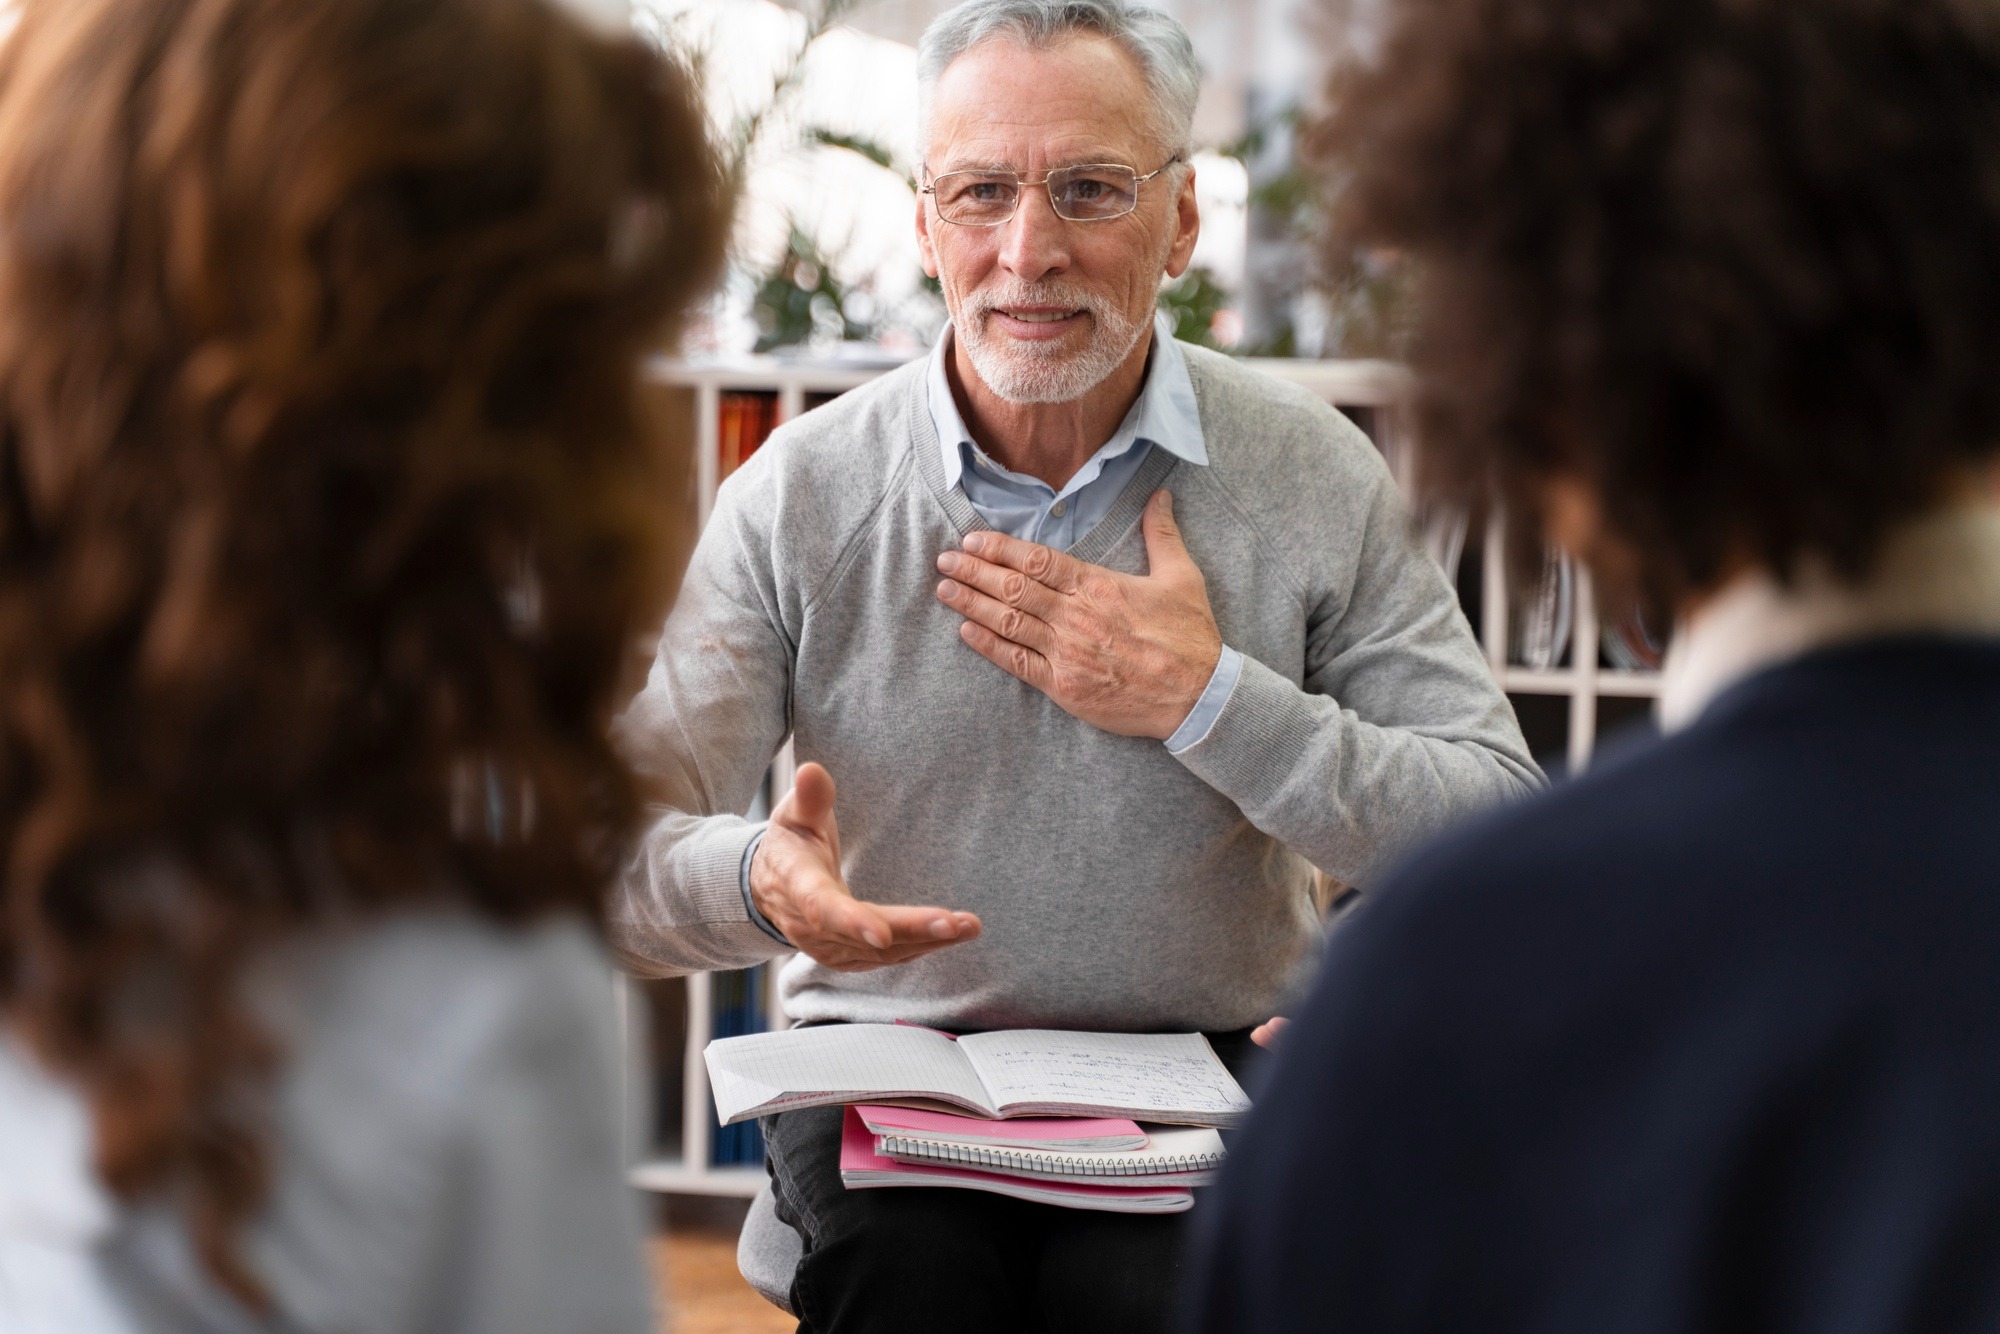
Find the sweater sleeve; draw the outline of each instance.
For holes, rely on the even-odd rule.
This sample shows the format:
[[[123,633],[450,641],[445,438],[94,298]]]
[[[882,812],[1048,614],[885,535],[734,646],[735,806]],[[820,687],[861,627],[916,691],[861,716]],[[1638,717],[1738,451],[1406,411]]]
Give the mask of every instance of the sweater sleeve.
[[[676,607],[665,624],[647,682],[613,728],[618,746],[639,777],[649,806],[648,827],[613,896],[606,927],[620,962],[641,974],[658,975],[749,967],[788,951],[788,946],[752,923],[740,885],[745,852],[762,827],[743,818],[788,731],[793,647],[782,628],[769,548],[745,513],[739,489],[727,488],[692,558]]]
[[[1469,813],[1532,790],[1543,781],[1504,693],[1493,679],[1449,584],[1417,540],[1387,469],[1378,471],[1351,586],[1310,592],[1303,684],[1248,658],[1228,702],[1201,741],[1176,754],[1188,769],[1234,802],[1257,828],[1292,847],[1336,880],[1366,890],[1402,851]]]

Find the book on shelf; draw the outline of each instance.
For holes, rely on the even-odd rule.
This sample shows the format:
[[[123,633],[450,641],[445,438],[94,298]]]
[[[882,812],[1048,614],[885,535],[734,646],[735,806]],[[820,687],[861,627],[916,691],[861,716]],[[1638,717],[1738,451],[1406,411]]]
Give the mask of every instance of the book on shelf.
[[[878,1153],[875,1138],[852,1106],[844,1111],[840,1169],[843,1184],[850,1189],[890,1188],[911,1186],[973,1189],[1061,1207],[1128,1213],[1178,1213],[1191,1208],[1194,1198],[1190,1186],[1116,1185],[1033,1178],[958,1167],[898,1161]]]
[[[1441,505],[1425,509],[1419,518],[1418,525],[1423,546],[1455,587],[1470,525],[1470,513],[1462,507]]]
[[[1603,626],[1601,635],[1604,659],[1613,669],[1626,671],[1659,671],[1664,660],[1665,643],[1651,632],[1639,610],[1635,608]]]
[[[778,400],[774,393],[762,391],[729,391],[719,395],[718,450],[717,479],[725,478],[750,457],[766,440],[777,424]]]
[[[1211,1127],[1161,1127],[1151,1134],[1147,1145],[1138,1149],[1087,1151],[1012,1148],[897,1135],[875,1135],[876,1152],[899,1162],[967,1168],[1007,1175],[1080,1184],[1099,1183],[1158,1186],[1202,1186],[1213,1182],[1226,1154],[1218,1131]]]
[[[725,1125],[782,1110],[843,1103],[900,1104],[927,1110],[961,1111],[994,1121],[1027,1116],[1115,1117],[1167,1123],[1230,1126],[1250,1110],[1247,1097],[1201,1034],[1135,1034],[1042,1030],[1005,1030],[954,1037],[928,1028],[889,1024],[834,1024],[711,1041],[703,1051],[719,1119]]]
[[[1573,559],[1552,547],[1546,550],[1534,585],[1513,610],[1513,662],[1532,670],[1547,671],[1559,667],[1570,641],[1573,625],[1576,576]]]
[[[1096,1152],[1146,1148],[1149,1136],[1134,1120],[1116,1118],[1038,1118],[1003,1121],[984,1120],[960,1114],[881,1105],[861,1105],[858,1110],[872,1134],[954,1144],[1024,1149]]]
[[[733,1037],[764,1032],[769,1022],[766,985],[767,965],[760,965],[751,969],[716,973],[710,980],[711,1033],[717,1037]],[[753,1121],[722,1127],[710,1138],[710,1166],[762,1166],[766,1153],[760,1127]]]

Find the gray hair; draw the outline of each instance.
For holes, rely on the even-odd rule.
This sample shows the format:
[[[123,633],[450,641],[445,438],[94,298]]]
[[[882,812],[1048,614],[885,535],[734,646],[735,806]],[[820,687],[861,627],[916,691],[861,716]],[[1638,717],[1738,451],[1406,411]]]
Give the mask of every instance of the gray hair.
[[[1165,152],[1187,158],[1193,153],[1192,125],[1200,87],[1200,71],[1187,30],[1174,18],[1158,9],[1114,0],[966,0],[931,22],[918,45],[919,124],[921,140],[927,144],[934,86],[950,64],[971,48],[992,38],[1007,38],[1034,48],[1045,48],[1075,34],[1097,35],[1118,42],[1138,63],[1152,97],[1152,128]]]

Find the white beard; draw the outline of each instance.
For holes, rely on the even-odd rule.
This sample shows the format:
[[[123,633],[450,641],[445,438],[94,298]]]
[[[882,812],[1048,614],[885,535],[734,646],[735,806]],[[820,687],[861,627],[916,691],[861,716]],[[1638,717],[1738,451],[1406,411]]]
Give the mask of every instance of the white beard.
[[[1033,284],[1014,284],[963,294],[951,301],[954,330],[984,385],[1005,401],[1024,404],[1050,404],[1076,401],[1105,380],[1126,360],[1151,324],[1145,317],[1135,319],[1097,299],[1080,287],[1058,281]],[[1070,354],[1056,346],[1025,342],[987,332],[986,316],[991,312],[1030,304],[1084,310],[1090,321],[1089,342],[1080,353]]]

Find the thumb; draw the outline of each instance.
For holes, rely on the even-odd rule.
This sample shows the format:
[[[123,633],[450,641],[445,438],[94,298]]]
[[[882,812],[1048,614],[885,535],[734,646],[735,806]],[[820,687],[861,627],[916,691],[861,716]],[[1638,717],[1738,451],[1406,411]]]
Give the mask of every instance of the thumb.
[[[832,830],[836,791],[835,783],[828,771],[818,763],[808,762],[797,769],[792,789],[781,806],[781,814],[787,823],[801,825],[828,834]]]
[[[1163,489],[1154,493],[1144,513],[1142,525],[1148,556],[1150,574],[1154,577],[1194,569],[1194,563],[1184,544],[1180,530],[1173,514],[1171,493]]]

